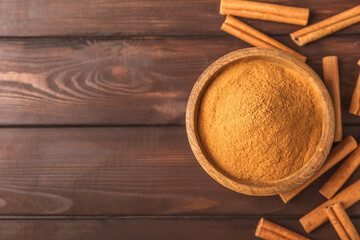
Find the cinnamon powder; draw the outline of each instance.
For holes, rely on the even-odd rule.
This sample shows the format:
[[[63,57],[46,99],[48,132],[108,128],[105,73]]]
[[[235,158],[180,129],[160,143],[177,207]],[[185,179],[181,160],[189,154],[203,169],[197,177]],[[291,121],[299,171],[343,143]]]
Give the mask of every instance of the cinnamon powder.
[[[198,121],[198,130],[201,143],[207,155],[218,169],[235,179],[257,182],[267,182],[282,179],[296,172],[312,157],[321,138],[323,120],[322,115],[322,108],[319,97],[304,75],[298,70],[284,64],[277,63],[264,58],[259,57],[240,61],[225,68],[217,75],[204,94],[199,110]]]

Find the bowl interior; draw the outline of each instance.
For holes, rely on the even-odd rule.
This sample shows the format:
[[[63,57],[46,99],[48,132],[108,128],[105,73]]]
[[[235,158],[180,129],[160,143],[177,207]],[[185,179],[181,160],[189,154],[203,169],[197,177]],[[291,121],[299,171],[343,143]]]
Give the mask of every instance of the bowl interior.
[[[273,195],[289,191],[303,183],[316,173],[326,159],[332,145],[334,133],[334,112],[330,97],[328,92],[318,75],[307,65],[293,56],[280,50],[260,48],[247,48],[226,55],[216,61],[207,68],[199,78],[194,87],[189,98],[186,114],[186,125],[189,142],[195,156],[202,167],[208,174],[221,184],[228,188],[238,192],[250,195]],[[320,141],[314,154],[309,161],[302,166],[297,172],[285,178],[276,181],[255,183],[255,182],[240,180],[226,173],[214,165],[204,149],[201,143],[197,129],[197,123],[199,107],[203,96],[208,87],[221,70],[229,65],[242,60],[252,58],[259,58],[261,57],[296,69],[302,74],[309,79],[311,85],[319,96],[323,108],[323,126]]]

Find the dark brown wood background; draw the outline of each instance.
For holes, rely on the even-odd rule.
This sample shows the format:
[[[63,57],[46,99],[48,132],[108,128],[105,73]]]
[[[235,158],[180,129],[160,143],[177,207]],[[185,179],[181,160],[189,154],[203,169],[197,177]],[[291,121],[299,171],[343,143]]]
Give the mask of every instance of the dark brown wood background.
[[[46,0],[13,0],[0,2],[0,239],[225,239],[254,239],[254,229],[261,216],[305,234],[297,219],[326,200],[317,191],[334,170],[325,175],[288,204],[284,204],[279,197],[250,197],[227,190],[209,177],[197,163],[189,147],[185,133],[184,116],[187,99],[195,80],[207,66],[222,55],[249,45],[218,30],[224,18],[218,14],[219,0],[192,1],[188,0]],[[344,135],[350,134],[360,140],[360,117],[351,116],[347,111],[359,69],[355,62],[360,58],[360,23],[324,39],[300,48],[291,42],[288,33],[300,28],[297,26],[251,20],[243,20],[307,56],[309,64],[322,76],[321,58],[327,55],[338,55],[340,63]],[[270,2],[311,8],[310,24],[359,4],[358,0],[339,1],[335,0],[266,0]],[[327,224],[308,235],[314,239],[337,239],[335,231]],[[357,228],[360,228],[360,204],[350,207],[349,212]],[[359,169],[348,182],[347,185],[360,177]]]

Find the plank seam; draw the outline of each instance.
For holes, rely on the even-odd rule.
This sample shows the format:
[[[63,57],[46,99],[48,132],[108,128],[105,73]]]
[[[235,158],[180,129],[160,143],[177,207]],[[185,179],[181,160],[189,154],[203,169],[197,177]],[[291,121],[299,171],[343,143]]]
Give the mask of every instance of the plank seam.
[[[263,217],[271,219],[282,219],[297,220],[304,215],[248,215],[240,216],[236,215],[232,216],[230,215],[226,216],[222,215],[206,216],[192,216],[188,215],[178,216],[132,216],[110,215],[88,215],[84,216],[80,215],[20,215],[0,215],[0,220],[109,220],[113,219],[122,220],[217,220],[221,221],[230,220],[255,220]],[[351,219],[360,219],[360,215],[350,215]]]

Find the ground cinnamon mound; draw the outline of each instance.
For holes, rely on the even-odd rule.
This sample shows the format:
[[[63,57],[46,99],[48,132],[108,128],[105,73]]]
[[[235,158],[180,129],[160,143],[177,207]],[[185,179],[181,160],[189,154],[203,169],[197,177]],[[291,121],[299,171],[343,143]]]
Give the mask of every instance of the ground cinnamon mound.
[[[288,66],[260,58],[251,58],[231,65],[222,70],[216,77],[205,92],[200,106],[198,118],[198,128],[200,140],[207,155],[220,170],[234,178],[256,182],[267,182],[282,179],[296,172],[309,160],[314,153],[321,137],[323,120],[322,115],[323,110],[317,93],[306,78],[300,71]]]

